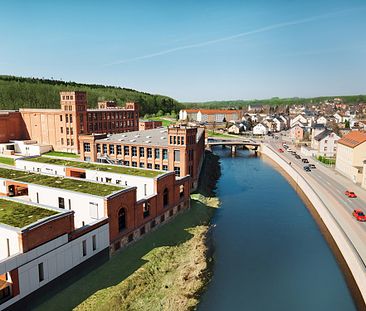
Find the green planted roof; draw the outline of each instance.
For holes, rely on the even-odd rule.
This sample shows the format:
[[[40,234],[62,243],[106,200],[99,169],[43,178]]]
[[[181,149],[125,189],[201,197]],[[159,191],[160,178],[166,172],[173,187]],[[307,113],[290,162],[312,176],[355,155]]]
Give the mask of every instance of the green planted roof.
[[[122,166],[114,165],[104,165],[87,162],[71,161],[63,159],[52,158],[48,157],[39,157],[23,159],[32,162],[44,163],[56,165],[60,165],[64,166],[81,168],[93,170],[106,171],[114,173],[122,174],[139,176],[144,177],[148,177],[153,178],[164,173],[162,171],[158,171],[145,169],[141,169]]]
[[[115,186],[98,183],[89,182],[82,180],[50,176],[46,175],[31,173],[24,171],[8,169],[4,168],[0,168],[0,178],[4,178],[11,179],[21,182],[36,184],[49,187],[62,189],[80,192],[100,196],[106,196],[116,191],[121,191],[122,187]]]
[[[31,224],[41,219],[46,218],[53,215],[58,214],[58,212],[39,207],[33,205],[29,205],[9,200],[0,199],[0,223],[19,228],[21,228]]]

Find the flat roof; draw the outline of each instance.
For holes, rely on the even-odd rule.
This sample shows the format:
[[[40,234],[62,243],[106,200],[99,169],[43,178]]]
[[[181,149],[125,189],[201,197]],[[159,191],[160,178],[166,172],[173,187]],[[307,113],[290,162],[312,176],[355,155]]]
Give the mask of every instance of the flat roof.
[[[44,218],[54,215],[59,214],[59,212],[53,210],[42,208],[38,206],[34,205],[21,203],[13,200],[0,199],[0,223],[6,224],[6,225],[18,228],[22,228]]]
[[[145,145],[148,146],[155,146],[168,147],[168,129],[163,127],[141,131],[125,132],[126,133],[113,134],[106,138],[96,140],[96,143],[111,142],[123,144]],[[203,133],[205,129],[198,127],[197,132],[196,140],[197,142]]]
[[[104,164],[100,164],[88,162],[75,161],[50,157],[41,156],[39,157],[21,159],[26,161],[57,165],[94,170],[104,171],[114,173],[129,175],[139,176],[144,177],[153,178],[166,173],[166,171],[161,171],[145,169],[140,169],[131,167],[115,165]]]
[[[35,184],[48,187],[55,188],[90,194],[103,197],[111,194],[114,192],[124,189],[123,187],[116,186],[112,185],[108,185],[100,183],[96,183],[82,180],[44,175],[38,174],[20,170],[11,169],[0,167],[0,178],[11,179],[20,182]]]

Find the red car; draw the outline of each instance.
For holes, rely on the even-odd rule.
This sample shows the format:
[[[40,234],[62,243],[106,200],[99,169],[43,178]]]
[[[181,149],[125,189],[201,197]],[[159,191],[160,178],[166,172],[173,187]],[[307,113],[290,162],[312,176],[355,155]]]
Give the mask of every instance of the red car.
[[[277,150],[281,153],[285,152],[284,151],[282,148],[280,148]]]
[[[359,221],[364,222],[366,221],[366,216],[361,210],[357,209],[355,210],[354,210],[352,215]]]
[[[345,192],[345,196],[346,195],[350,198],[357,198],[357,196],[354,192],[346,190],[348,191]]]

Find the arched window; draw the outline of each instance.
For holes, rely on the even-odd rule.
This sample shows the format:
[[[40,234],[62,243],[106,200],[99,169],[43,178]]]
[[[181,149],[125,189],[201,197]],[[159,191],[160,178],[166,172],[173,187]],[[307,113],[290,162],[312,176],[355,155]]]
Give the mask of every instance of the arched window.
[[[163,206],[166,207],[169,205],[169,192],[167,188],[165,188],[163,194]]]
[[[120,232],[124,230],[126,227],[126,212],[124,208],[121,208],[118,213],[118,218],[119,230]]]

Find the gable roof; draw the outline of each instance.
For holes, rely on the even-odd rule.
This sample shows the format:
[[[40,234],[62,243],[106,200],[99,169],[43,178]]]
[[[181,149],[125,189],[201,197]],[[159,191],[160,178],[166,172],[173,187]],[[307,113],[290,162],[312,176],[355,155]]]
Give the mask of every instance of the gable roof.
[[[334,131],[327,129],[326,129],[314,137],[314,140],[319,141],[320,141],[326,137]]]
[[[200,112],[203,114],[237,114],[240,112],[237,110],[233,110],[215,109],[186,109],[183,111],[186,111],[188,113],[196,113]]]
[[[339,140],[338,139],[338,144],[341,144],[349,147],[354,148],[363,143],[366,142],[366,133],[362,131],[352,131]]]

